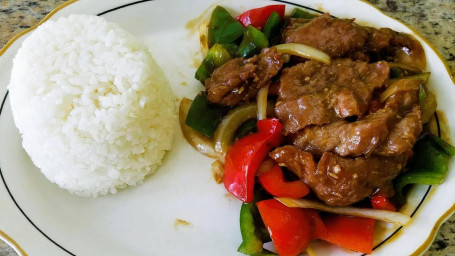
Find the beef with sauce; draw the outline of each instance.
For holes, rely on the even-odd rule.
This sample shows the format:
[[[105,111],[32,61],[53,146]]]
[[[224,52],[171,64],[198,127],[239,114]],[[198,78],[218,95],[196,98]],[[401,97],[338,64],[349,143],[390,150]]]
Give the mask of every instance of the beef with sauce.
[[[283,34],[283,41],[287,43],[297,43],[309,45],[322,51],[334,58],[341,58],[348,57],[356,60],[369,61],[373,59],[399,62],[417,67],[423,70],[426,65],[424,50],[418,41],[408,34],[396,32],[388,28],[382,28],[378,29],[364,26],[360,26],[354,23],[354,19],[339,19],[330,17],[327,13],[311,20],[301,19],[291,19]],[[385,56],[380,55],[385,52]]]
[[[271,157],[282,166],[285,166],[299,176],[314,192],[317,197],[329,205],[338,206],[346,206],[360,201],[369,196],[375,191],[394,179],[400,172],[402,168],[406,163],[409,155],[405,153],[394,157],[383,157],[379,156],[369,157],[345,158],[333,153],[328,152],[324,152],[317,164],[313,160],[312,155],[293,146],[287,145],[276,149],[270,153]]]
[[[321,125],[341,120],[345,118],[354,116],[360,118],[367,113],[374,91],[385,86],[388,80],[389,74],[389,67],[385,62],[369,63],[347,59],[336,59],[329,65],[313,60],[308,61],[283,70],[280,80],[280,84],[278,92],[278,101],[275,110],[277,115],[283,123],[285,134],[294,133],[310,125]]]
[[[247,59],[237,58],[230,60],[220,67],[215,70],[210,78],[206,79],[205,84],[207,91],[208,98],[210,102],[228,106],[232,106],[244,101],[248,101],[255,96],[259,89],[271,83],[271,79],[281,70],[283,63],[281,54],[277,52],[275,48],[264,48],[260,54]]]

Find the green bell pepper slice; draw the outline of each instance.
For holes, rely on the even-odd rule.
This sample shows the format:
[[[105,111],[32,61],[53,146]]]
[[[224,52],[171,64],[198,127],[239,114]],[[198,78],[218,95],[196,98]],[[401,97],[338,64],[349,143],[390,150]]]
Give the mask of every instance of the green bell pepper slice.
[[[448,168],[448,163],[452,155],[455,155],[455,147],[436,136],[431,134],[427,134],[422,138],[418,140],[413,149],[414,153],[412,160],[406,167],[408,171],[401,174],[394,180],[395,189],[396,193],[396,197],[400,202],[404,203],[404,197],[403,190],[406,185],[411,184],[420,184],[433,185],[440,184],[444,181]]]
[[[229,109],[230,108],[223,107],[213,104],[209,103],[206,93],[200,92],[194,99],[191,105],[185,120],[185,124],[194,129],[200,132],[210,138],[212,138],[215,130],[218,124]]]
[[[206,79],[210,77],[214,70],[222,65],[234,57],[231,56],[235,56],[235,51],[236,53],[237,46],[232,44],[224,45],[219,44],[215,44],[210,48],[201,64],[196,71],[195,78],[202,83],[204,83]]]
[[[316,17],[317,17],[317,15],[309,13],[309,12],[303,10],[295,7],[290,16],[290,18],[297,18],[312,19]]]
[[[269,43],[267,37],[260,31],[254,27],[250,25],[249,25],[241,42],[237,53],[239,57],[248,58],[260,52],[263,48],[267,47]]]
[[[263,33],[268,40],[271,41],[272,38],[279,33],[281,18],[279,14],[275,11],[273,11],[271,15],[269,17],[264,27],[263,32]]]
[[[208,29],[208,42],[210,47],[217,43],[222,44],[228,44],[233,42],[244,34],[244,28],[242,24],[230,15],[230,14],[227,10],[220,6],[217,6],[212,13]]]

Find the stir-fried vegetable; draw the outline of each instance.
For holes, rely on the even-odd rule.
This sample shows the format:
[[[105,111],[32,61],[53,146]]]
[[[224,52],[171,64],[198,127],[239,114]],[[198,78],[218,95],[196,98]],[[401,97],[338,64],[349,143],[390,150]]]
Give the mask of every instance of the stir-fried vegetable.
[[[180,103],[179,110],[179,120],[181,129],[184,136],[187,141],[197,150],[201,153],[210,157],[216,158],[217,154],[214,149],[213,141],[206,136],[199,132],[186,125],[185,122],[186,117],[191,105],[194,102],[189,99],[183,98]]]
[[[200,24],[199,29],[199,37],[201,49],[202,56],[205,57],[209,49],[208,38],[208,29],[209,23],[207,22],[203,22],[205,23]]]
[[[274,10],[268,19],[264,27],[263,32],[266,37],[269,41],[269,42],[272,40],[273,36],[277,34],[279,31],[282,18],[276,11],[275,11]]]
[[[317,17],[317,15],[309,13],[309,12],[301,10],[302,9],[296,8],[292,11],[290,18],[298,18],[311,19],[315,17]]]
[[[289,208],[273,199],[269,199],[256,203],[262,218],[269,232],[278,254],[282,256],[296,256],[305,250],[311,240],[317,237],[315,234],[320,234],[325,232],[325,225],[315,224],[314,218],[320,218],[318,214],[314,211],[307,209]],[[317,230],[318,229],[324,229],[323,231]],[[318,223],[322,223],[320,219]]]
[[[399,78],[394,78],[389,80],[388,84],[392,84],[398,81],[399,80],[404,79],[413,80],[411,79],[420,80],[424,83],[427,83],[430,77],[431,73],[429,72],[424,72],[419,74],[407,76]]]
[[[269,18],[273,12],[277,13],[281,19],[284,17],[285,7],[285,5],[270,5],[263,7],[259,8],[251,9],[243,13],[237,17],[235,18],[238,20],[242,23],[244,27],[248,27],[250,25],[256,28],[260,29],[264,28]]]
[[[263,222],[260,216],[258,209],[256,205],[257,201],[264,200],[266,195],[261,187],[256,187],[255,192],[254,201],[249,203],[243,204],[240,211],[240,229],[242,236],[242,242],[237,251],[247,255],[262,256],[277,255],[267,250],[262,247],[264,243],[271,241],[270,235],[265,227]]]
[[[259,120],[266,119],[267,117],[267,110],[268,106],[267,102],[268,90],[268,85],[262,88],[261,88],[257,94],[257,119]]]
[[[395,82],[388,87],[380,96],[380,102],[384,102],[388,97],[395,94],[400,91],[405,91],[416,90],[416,91],[420,89],[420,85],[421,85],[423,81],[419,79],[407,79],[403,78]]]
[[[253,214],[253,210],[254,204],[253,202],[247,203],[242,204],[240,212],[240,229],[242,236],[242,242],[238,249],[238,251],[244,254],[249,255],[255,255],[263,251],[263,244],[256,226]]]
[[[410,220],[409,216],[398,212],[394,212],[383,210],[379,210],[366,208],[346,207],[337,207],[329,206],[325,204],[315,201],[303,199],[277,198],[276,199],[288,207],[294,207],[307,208],[319,210],[332,213],[354,216],[370,218],[380,220],[397,224],[402,225],[406,225]]]
[[[254,195],[254,189],[255,177],[260,164],[272,148],[280,145],[283,140],[282,130],[282,126],[278,119],[264,119],[257,122],[258,132],[244,137],[232,145],[226,155],[225,162],[225,172],[223,180],[224,185],[227,191],[243,202],[252,202]]]
[[[223,159],[226,154],[228,149],[232,145],[234,136],[237,129],[242,124],[248,120],[253,119],[256,117],[258,111],[257,107],[255,103],[250,103],[248,104],[241,105],[233,109],[225,116],[217,127],[214,134],[214,146],[215,150]],[[267,110],[269,113],[273,112],[273,104],[267,104]]]
[[[392,201],[390,199],[383,195],[379,194],[376,194],[371,197],[371,202],[373,209],[377,209],[382,210],[392,211],[396,212],[397,211],[396,207]]]
[[[206,79],[210,77],[214,70],[222,65],[234,57],[236,46],[232,44],[223,45],[219,44],[214,44],[207,53],[201,64],[197,70],[195,74],[195,78],[203,83],[204,83]]]
[[[217,43],[222,44],[228,44],[233,42],[243,35],[244,31],[244,28],[241,23],[231,16],[227,10],[220,6],[217,6],[212,13],[209,25],[208,32],[208,37],[209,47],[210,47]]]
[[[246,30],[245,34],[242,41],[239,46],[237,54],[239,57],[248,58],[260,52],[263,48],[267,47],[269,43],[267,38],[261,31],[250,25],[249,25]]]
[[[419,95],[419,102],[421,110],[422,116],[422,123],[428,123],[433,117],[437,107],[437,103],[435,95],[423,85],[420,86]]]
[[[455,148],[435,135],[429,134],[418,140],[414,148],[414,154],[412,160],[407,167],[407,171],[398,176],[394,181],[395,185],[396,197],[402,202],[404,202],[403,190],[406,185],[411,184],[420,184],[433,185],[440,184],[444,181],[448,168],[448,164],[450,157],[455,155]]]
[[[330,56],[323,52],[313,47],[301,44],[291,43],[286,43],[284,44],[277,45],[273,46],[277,49],[277,52],[293,55],[309,59],[314,59],[322,62],[326,64],[330,64],[331,60]]]
[[[215,129],[222,118],[227,111],[226,107],[222,107],[212,104],[210,104],[207,98],[207,95],[201,92],[195,97],[189,109],[184,123],[199,132],[211,138],[213,137]]]
[[[303,197],[309,193],[310,191],[308,187],[302,180],[290,181],[289,182],[285,180],[281,167],[275,164],[267,171],[262,173],[258,176],[260,183],[265,190],[269,193],[274,196],[282,197],[295,198],[299,198]]]
[[[339,215],[331,215],[324,216],[323,221],[327,229],[326,236],[321,238],[322,239],[345,248],[362,253],[371,254],[373,246],[373,237],[375,221],[374,219],[360,217]]]

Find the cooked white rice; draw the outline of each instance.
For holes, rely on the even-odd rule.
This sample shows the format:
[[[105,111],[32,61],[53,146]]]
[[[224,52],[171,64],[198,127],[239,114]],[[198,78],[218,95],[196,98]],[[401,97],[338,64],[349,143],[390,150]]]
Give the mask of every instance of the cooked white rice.
[[[143,43],[115,24],[106,22],[103,18],[89,15],[72,15],[67,18],[61,18],[56,21],[48,21],[41,25],[24,41],[15,58],[9,88],[14,121],[22,136],[24,148],[34,163],[48,179],[75,194],[86,196],[94,196],[117,192],[117,188],[134,185],[142,181],[145,176],[155,171],[160,164],[166,150],[170,150],[175,126],[174,98],[167,79]]]

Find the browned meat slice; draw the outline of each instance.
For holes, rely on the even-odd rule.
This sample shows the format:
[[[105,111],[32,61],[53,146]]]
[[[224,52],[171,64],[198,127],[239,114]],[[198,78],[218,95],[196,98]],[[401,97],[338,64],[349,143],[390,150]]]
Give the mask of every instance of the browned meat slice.
[[[248,101],[255,96],[259,89],[270,83],[272,77],[278,74],[282,67],[283,63],[280,53],[277,53],[275,48],[264,48],[259,55],[248,59],[236,58],[227,62],[215,70],[210,78],[206,79],[205,84],[209,101],[213,103],[230,106],[236,105],[241,101]]]
[[[402,154],[411,150],[422,130],[422,126],[421,113],[419,105],[416,105],[412,110],[412,111],[405,114],[403,118],[397,123],[381,147],[377,149],[374,153],[379,155],[388,156],[393,156],[397,155]]]
[[[388,135],[391,128],[397,118],[395,113],[390,109],[382,109],[377,112],[369,115],[358,121],[350,123],[345,121],[340,121],[322,126],[311,126],[299,131],[295,136],[291,136],[291,142],[294,146],[318,156],[322,155],[325,151],[333,151],[342,156],[356,156],[365,155],[369,156],[375,150],[384,142]]]
[[[317,171],[313,173],[306,173],[304,180],[313,190],[319,198],[329,205],[340,206],[346,206],[358,202],[371,195],[375,190],[396,177],[406,163],[407,159],[407,155],[405,154],[395,157],[388,158],[384,157],[372,157],[368,158],[362,157],[358,157],[354,159],[345,158],[325,152],[319,161]]]
[[[303,178],[306,172],[314,172],[316,169],[316,164],[313,157],[310,153],[299,150],[296,147],[287,145],[277,148],[269,154],[271,158],[275,160],[280,166],[284,166],[296,174],[298,177]]]
[[[361,118],[368,110],[374,90],[385,85],[388,80],[389,72],[389,68],[384,61],[370,64],[359,61],[354,61],[350,59],[335,59],[330,66],[314,60],[299,64],[290,68],[283,70],[281,77],[280,86],[278,92],[279,97],[275,110],[278,116],[284,125],[284,130],[285,134],[293,133],[309,125],[320,125],[325,124],[342,119],[346,117],[355,116]]]
[[[366,44],[368,37],[368,31],[354,24],[352,20],[335,19],[330,17],[327,13],[319,17],[315,18],[309,22],[291,22],[291,26],[288,26],[284,32],[283,39],[286,43],[299,43],[309,45],[322,51],[335,58],[346,56],[349,52],[360,49]]]
[[[407,153],[393,158],[387,157],[358,157],[354,159],[344,158],[331,153],[325,152],[322,156],[316,169],[311,159],[307,154],[311,155],[292,146],[284,146],[274,150],[270,155],[276,162],[287,167],[292,171],[298,174],[315,193],[317,197],[329,205],[340,206],[350,205],[364,199],[396,177],[406,163],[407,159]]]
[[[283,40],[287,43],[299,43],[308,45],[316,48],[328,54],[333,58],[348,57],[358,60],[369,61],[370,55],[378,59],[380,56],[381,51],[386,51],[391,58],[386,60],[408,64],[418,67],[423,70],[426,65],[426,60],[423,48],[419,42],[410,35],[403,33],[399,33],[388,28],[382,28],[378,29],[370,27],[365,27],[355,24],[353,19],[341,19],[331,18],[327,13],[311,20],[301,19],[292,19],[283,34]]]

